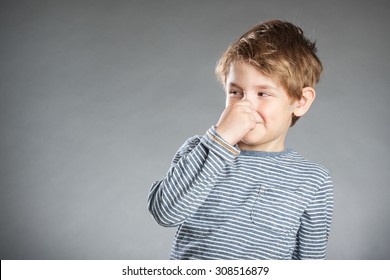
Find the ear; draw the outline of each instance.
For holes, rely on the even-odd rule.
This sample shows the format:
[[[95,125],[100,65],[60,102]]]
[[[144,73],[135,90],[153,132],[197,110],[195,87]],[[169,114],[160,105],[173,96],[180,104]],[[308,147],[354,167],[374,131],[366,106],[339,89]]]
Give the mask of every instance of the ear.
[[[295,105],[296,105],[294,112],[293,112],[295,116],[300,117],[304,115],[309,109],[313,102],[316,94],[314,88],[310,87],[306,87],[302,89],[302,96],[300,100],[297,100]]]

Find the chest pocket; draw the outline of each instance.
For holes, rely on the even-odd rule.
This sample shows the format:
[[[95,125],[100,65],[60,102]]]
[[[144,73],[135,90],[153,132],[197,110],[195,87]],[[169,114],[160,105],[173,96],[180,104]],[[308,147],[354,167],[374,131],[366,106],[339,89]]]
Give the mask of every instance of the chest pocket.
[[[251,210],[251,221],[257,226],[265,230],[276,237],[285,237],[293,230],[299,228],[299,221],[303,211],[302,208],[302,200],[299,193],[279,187],[271,187],[261,186],[258,192],[256,200],[255,200]]]

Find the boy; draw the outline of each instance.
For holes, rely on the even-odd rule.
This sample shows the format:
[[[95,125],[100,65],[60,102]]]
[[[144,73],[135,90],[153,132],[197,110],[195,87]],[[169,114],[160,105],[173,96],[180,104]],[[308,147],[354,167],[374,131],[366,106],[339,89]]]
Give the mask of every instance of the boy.
[[[315,97],[314,85],[318,83],[323,66],[316,55],[316,45],[305,38],[301,29],[288,22],[274,20],[258,25],[243,35],[228,48],[217,65],[216,72],[225,89],[226,95],[226,107],[216,125],[210,128],[204,136],[196,136],[187,140],[175,155],[170,169],[163,179],[153,184],[148,199],[149,210],[161,226],[178,226],[171,252],[171,259],[324,259],[333,209],[333,188],[331,179],[326,169],[305,159],[295,151],[285,148],[285,139],[289,128],[307,112]]]

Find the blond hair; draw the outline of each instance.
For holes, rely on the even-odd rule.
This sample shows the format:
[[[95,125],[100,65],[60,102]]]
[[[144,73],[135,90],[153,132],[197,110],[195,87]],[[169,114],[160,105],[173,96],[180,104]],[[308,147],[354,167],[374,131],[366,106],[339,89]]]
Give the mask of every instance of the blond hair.
[[[316,54],[317,52],[316,45],[304,36],[302,29],[286,21],[274,20],[265,22],[254,27],[244,34],[237,40],[231,44],[221,57],[216,67],[215,73],[224,86],[229,69],[232,62],[239,61],[243,61],[248,63],[260,70],[263,74],[276,81],[285,89],[292,100],[299,100],[302,95],[302,89],[305,87],[314,87],[319,81],[323,68],[321,62]],[[299,117],[293,116],[291,126],[295,124]]]

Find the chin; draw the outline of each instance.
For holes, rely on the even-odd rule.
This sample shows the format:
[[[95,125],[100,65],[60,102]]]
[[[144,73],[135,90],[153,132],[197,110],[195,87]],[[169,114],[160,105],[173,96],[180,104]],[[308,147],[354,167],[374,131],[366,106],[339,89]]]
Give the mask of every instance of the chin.
[[[261,145],[262,141],[261,140],[258,136],[247,135],[241,139],[241,142],[246,145],[249,146],[256,146]]]

